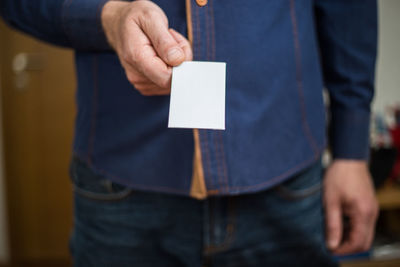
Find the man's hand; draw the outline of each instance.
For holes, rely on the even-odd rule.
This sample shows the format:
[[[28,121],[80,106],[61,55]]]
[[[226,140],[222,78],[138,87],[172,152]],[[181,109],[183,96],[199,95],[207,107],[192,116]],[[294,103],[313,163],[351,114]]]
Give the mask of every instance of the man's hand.
[[[118,55],[127,77],[131,84],[144,95],[164,95],[170,93],[170,84],[172,71],[171,67],[176,66],[187,60],[192,60],[192,52],[191,47],[187,39],[177,32],[172,29],[168,29],[168,21],[166,16],[162,10],[155,4],[150,1],[139,1],[128,2],[120,1],[110,1],[104,5],[101,16],[102,23],[104,31],[109,42]]]
[[[335,254],[339,255],[365,251],[369,249],[373,240],[375,224],[378,213],[378,207],[366,162],[354,160],[335,160],[328,169],[325,175],[324,184],[324,204],[326,216],[326,231],[327,247]],[[342,220],[347,217],[348,220]]]

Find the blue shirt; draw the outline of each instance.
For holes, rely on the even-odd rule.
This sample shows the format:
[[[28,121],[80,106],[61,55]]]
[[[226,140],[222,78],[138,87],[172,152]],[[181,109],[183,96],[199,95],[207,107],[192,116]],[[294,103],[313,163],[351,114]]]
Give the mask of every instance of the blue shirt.
[[[212,195],[229,195],[256,192],[280,183],[309,166],[319,159],[326,145],[326,115],[330,117],[329,144],[334,158],[363,159],[368,158],[368,137],[370,105],[373,96],[377,35],[377,11],[375,0],[250,0],[210,0],[202,8],[193,0],[154,0],[167,14],[170,26],[185,35],[191,36],[195,60],[222,61],[227,63],[226,104],[226,131],[209,130],[167,129],[169,96],[143,96],[128,83],[117,57],[108,44],[101,26],[100,15],[105,0],[1,0],[1,16],[11,25],[36,37],[54,44],[75,49],[78,84],[77,102],[78,106],[74,146],[74,154],[89,165],[94,172],[101,174],[116,182],[141,190],[188,195],[200,198]],[[324,85],[328,90],[330,98],[329,113],[325,111],[322,94]]]

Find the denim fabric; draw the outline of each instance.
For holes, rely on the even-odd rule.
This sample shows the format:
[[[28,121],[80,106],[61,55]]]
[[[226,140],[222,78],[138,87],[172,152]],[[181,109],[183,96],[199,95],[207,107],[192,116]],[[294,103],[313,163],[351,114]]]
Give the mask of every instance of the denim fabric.
[[[83,162],[75,160],[72,166],[72,178],[75,189],[75,222],[73,234],[71,238],[71,248],[75,266],[91,267],[114,266],[160,267],[167,266],[207,267],[298,266],[338,266],[327,252],[324,243],[324,222],[321,204],[321,164],[316,164],[277,187],[255,194],[221,197],[214,197],[201,201],[182,196],[136,191],[114,183],[102,176],[95,175]]]
[[[194,59],[202,61],[223,61],[227,63],[226,82],[226,131],[200,130],[199,135],[204,179],[208,195],[236,195],[263,191],[276,185],[307,168],[318,160],[326,144],[325,109],[321,92],[325,84],[330,96],[332,126],[330,130],[331,150],[335,158],[367,159],[370,104],[373,95],[377,34],[376,0],[211,0],[203,7],[190,0]],[[193,131],[189,129],[167,129],[169,96],[146,97],[140,94],[127,80],[118,58],[108,45],[100,23],[100,16],[105,0],[1,0],[0,14],[11,25],[48,42],[75,49],[78,87],[77,100],[78,108],[75,131],[74,154],[86,162],[98,174],[137,190],[185,195],[190,195],[194,146]],[[153,0],[167,15],[170,27],[187,36],[187,17],[184,0]]]

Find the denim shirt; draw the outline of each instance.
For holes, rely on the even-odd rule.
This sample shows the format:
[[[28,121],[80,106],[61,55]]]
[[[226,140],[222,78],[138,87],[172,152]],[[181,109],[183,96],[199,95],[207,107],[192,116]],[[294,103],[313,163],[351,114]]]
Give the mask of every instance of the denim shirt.
[[[2,0],[0,4],[2,18],[11,25],[38,38],[54,44],[69,47],[75,50],[78,82],[77,103],[78,108],[73,154],[89,165],[92,170],[107,177],[113,181],[136,189],[186,195],[202,198],[212,195],[231,195],[260,191],[280,183],[316,162],[327,144],[325,118],[329,116],[329,144],[334,158],[353,159],[366,159],[368,155],[368,139],[370,104],[373,96],[377,35],[377,9],[375,0],[250,0],[209,0],[205,6],[198,5],[195,0],[154,0],[167,15],[171,27],[192,39],[195,60],[227,62],[226,101],[226,130],[167,129],[169,96],[143,96],[128,82],[117,57],[108,44],[101,26],[100,15],[105,0]],[[328,90],[330,102],[329,113],[325,109],[322,94],[324,86]]]

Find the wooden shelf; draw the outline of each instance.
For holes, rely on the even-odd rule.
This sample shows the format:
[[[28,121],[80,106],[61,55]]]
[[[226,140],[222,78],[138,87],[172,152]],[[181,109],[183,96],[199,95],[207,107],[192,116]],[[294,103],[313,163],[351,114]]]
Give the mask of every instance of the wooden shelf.
[[[392,186],[385,186],[377,191],[377,196],[380,208],[383,209],[400,209],[400,187]]]

